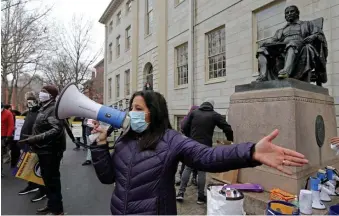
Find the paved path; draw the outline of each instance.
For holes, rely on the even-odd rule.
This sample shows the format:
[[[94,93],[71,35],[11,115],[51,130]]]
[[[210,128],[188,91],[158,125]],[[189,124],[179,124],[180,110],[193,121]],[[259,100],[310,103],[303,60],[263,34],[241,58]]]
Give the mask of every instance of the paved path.
[[[65,213],[71,215],[84,215],[105,215],[110,214],[109,204],[113,187],[112,185],[104,185],[99,182],[92,166],[80,166],[86,157],[86,151],[73,151],[74,143],[68,142],[67,150],[64,154],[64,158],[61,165],[62,187],[62,192],[63,196]],[[16,194],[26,186],[26,182],[10,175],[10,171],[7,163],[4,166],[4,172],[7,176],[2,178],[1,183],[1,215],[34,215],[37,209],[44,206],[46,201],[42,201],[35,203],[31,203],[30,200],[35,194],[20,196]],[[185,195],[185,202],[177,204],[178,214],[189,214],[191,215],[206,214],[206,206],[196,204],[197,194],[196,186],[189,186]]]

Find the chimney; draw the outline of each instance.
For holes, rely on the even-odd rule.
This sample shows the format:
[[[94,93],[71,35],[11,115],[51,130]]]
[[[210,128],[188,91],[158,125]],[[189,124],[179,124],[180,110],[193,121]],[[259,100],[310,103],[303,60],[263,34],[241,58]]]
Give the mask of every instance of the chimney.
[[[92,71],[92,79],[94,79],[96,74],[96,72],[94,71]]]

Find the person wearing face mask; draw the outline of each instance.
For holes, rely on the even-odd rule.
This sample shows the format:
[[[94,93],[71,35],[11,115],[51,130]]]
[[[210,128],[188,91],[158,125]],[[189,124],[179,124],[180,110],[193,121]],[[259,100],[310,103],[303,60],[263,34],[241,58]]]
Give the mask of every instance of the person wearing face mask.
[[[27,110],[23,112],[22,116],[25,116],[25,120],[21,130],[20,136],[20,140],[24,140],[27,136],[32,135],[32,129],[38,114],[38,112],[40,108],[38,100],[35,95],[35,92],[31,91],[32,92],[27,92],[25,95],[26,104],[28,109]],[[37,192],[35,196],[31,199],[31,202],[36,202],[42,200],[47,197],[46,196],[46,191],[44,186],[36,184],[32,182],[28,182],[28,185],[23,190],[19,191],[18,195],[24,195],[29,194],[35,192]],[[22,150],[25,152],[29,151],[29,147],[27,143],[22,143],[21,146]]]
[[[30,136],[26,139],[20,141],[20,142],[29,144],[33,151],[38,155],[42,178],[45,184],[46,193],[48,200],[47,206],[37,210],[37,214],[48,214],[57,215],[64,214],[61,191],[60,170],[60,163],[66,148],[66,137],[64,127],[64,122],[55,117],[55,100],[59,92],[56,86],[48,85],[41,88],[39,95],[39,100],[41,104],[35,123],[32,130],[32,136]]]
[[[95,143],[91,147],[93,164],[98,178],[104,184],[115,184],[111,200],[111,213],[115,215],[122,214],[173,215],[177,214],[176,204],[175,175],[179,161],[195,169],[207,172],[223,172],[235,169],[258,166],[264,164],[290,175],[293,173],[284,166],[302,166],[308,163],[303,154],[272,144],[273,139],[278,135],[278,129],[256,143],[246,143],[213,147],[208,146],[186,137],[171,127],[166,100],[160,93],[152,91],[137,91],[131,98],[129,108],[130,123],[131,130],[125,132],[116,142],[114,152],[110,154],[107,142],[107,131],[99,126],[94,127],[93,133],[100,133]]]
[[[7,154],[7,146],[12,137],[14,130],[14,123],[13,114],[8,110],[4,108],[4,105],[1,101],[1,172],[3,169],[3,159],[5,154]],[[3,172],[2,171],[1,175],[4,176]]]

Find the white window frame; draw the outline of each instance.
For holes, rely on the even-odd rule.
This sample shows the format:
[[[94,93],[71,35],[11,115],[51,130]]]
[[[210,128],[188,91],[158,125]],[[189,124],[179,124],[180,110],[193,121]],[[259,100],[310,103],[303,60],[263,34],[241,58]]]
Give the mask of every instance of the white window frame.
[[[144,1],[146,2],[146,20],[145,27],[146,27],[145,31],[145,35],[147,36],[151,34],[152,34],[153,30],[154,16],[153,11],[154,5],[154,1],[152,0],[148,0]],[[151,8],[149,7],[151,4]]]
[[[175,115],[175,129],[180,132],[181,132],[180,123],[183,119],[184,119],[185,115]]]
[[[211,80],[215,79],[224,78],[226,77],[226,42],[225,27],[224,25],[222,26],[217,28],[207,33],[206,34],[206,64],[207,80]],[[216,40],[215,38],[213,42],[213,36],[217,37],[217,39]]]
[[[213,142],[213,144],[216,144],[218,140],[222,142],[225,140],[227,140],[227,139],[224,133],[221,129],[217,128],[215,128],[212,138]],[[226,119],[226,116],[224,115],[221,116]]]
[[[117,25],[116,23],[117,27],[121,22],[122,16],[122,14],[120,10],[117,14]]]
[[[131,26],[128,26],[125,31],[125,35],[126,37],[125,36],[126,51],[130,49],[131,47]]]
[[[121,48],[120,39],[121,38],[120,35],[116,38],[116,55],[118,59],[120,56],[121,51],[120,48]]]
[[[112,78],[109,78],[108,81],[108,93],[109,99],[112,99]]]
[[[117,74],[116,77],[116,99],[120,98],[120,74]]]
[[[125,96],[129,96],[131,92],[130,89],[130,69],[129,69],[125,71]]]
[[[176,76],[175,82],[175,86],[180,86],[187,85],[188,83],[188,42],[186,42],[176,47],[175,50],[176,56],[175,54],[176,60],[175,58],[176,66],[175,76]],[[185,74],[185,69],[186,71],[186,77]],[[186,57],[186,61],[185,59]]]

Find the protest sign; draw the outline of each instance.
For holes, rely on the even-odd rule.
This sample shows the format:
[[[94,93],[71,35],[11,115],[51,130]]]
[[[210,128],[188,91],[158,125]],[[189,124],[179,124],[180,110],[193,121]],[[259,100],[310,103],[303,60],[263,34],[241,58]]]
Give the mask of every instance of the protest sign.
[[[41,185],[45,185],[44,184],[41,174],[40,167],[37,154],[30,152],[26,152],[22,153],[18,162],[16,166],[13,171],[13,175],[18,178]]]
[[[22,128],[23,125],[25,120],[25,116],[15,116],[15,127],[14,140],[18,140],[20,139],[20,135]]]
[[[72,132],[75,138],[76,137],[82,137],[82,122],[73,121],[72,124]]]

